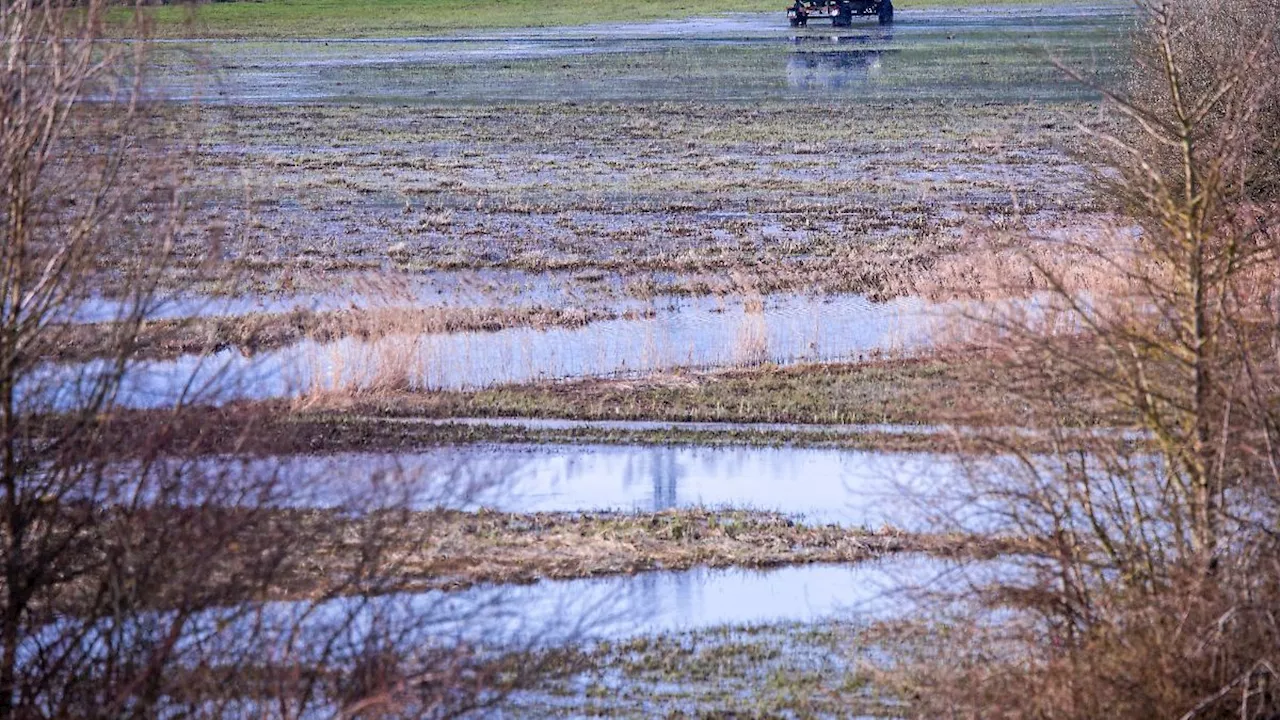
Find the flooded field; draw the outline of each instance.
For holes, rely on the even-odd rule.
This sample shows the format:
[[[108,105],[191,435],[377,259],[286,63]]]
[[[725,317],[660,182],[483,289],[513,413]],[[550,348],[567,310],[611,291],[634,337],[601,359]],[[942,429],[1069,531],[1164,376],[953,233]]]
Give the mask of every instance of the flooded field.
[[[228,152],[208,155],[209,175],[225,198],[207,219],[233,229],[233,247],[262,291],[273,294],[296,287],[319,290],[347,273],[387,272],[412,276],[428,271],[505,270],[541,275],[553,295],[592,297],[811,290],[891,296],[913,291],[940,258],[964,253],[974,235],[1012,227],[1049,242],[1065,229],[1106,224],[1082,199],[1088,172],[1056,148],[1072,135],[1079,103],[1044,106],[916,101],[850,106],[825,100],[820,105],[766,105],[745,113],[708,105],[530,105],[447,110],[395,106],[371,116],[351,106],[249,106],[225,111]],[[258,172],[274,178],[270,188],[254,181]],[[826,122],[832,114],[851,117],[835,127]],[[292,138],[315,136],[303,146],[290,146]],[[245,194],[253,196],[253,208],[241,207]]]
[[[231,589],[193,615],[197,636],[267,639],[244,662],[265,677],[293,672],[275,638],[341,628],[346,658],[316,671],[321,685],[346,672],[393,677],[379,653],[456,653],[487,662],[506,653],[565,652],[566,664],[541,686],[520,688],[499,716],[684,716],[712,706],[727,714],[806,716],[796,697],[816,698],[811,715],[885,714],[845,645],[854,631],[911,614],[903,589],[915,585],[962,592],[955,569],[1024,547],[982,523],[983,504],[945,491],[1008,460],[1034,473],[1039,455],[961,454],[953,442],[980,426],[950,427],[952,408],[996,408],[980,429],[1028,439],[1043,428],[1015,426],[1025,409],[1006,396],[970,397],[992,356],[964,361],[976,337],[1004,337],[999,313],[1055,323],[1033,265],[1073,266],[1070,240],[1109,231],[1120,248],[1138,232],[1095,199],[1096,170],[1077,125],[1098,112],[1098,93],[1063,79],[1057,62],[1101,81],[1114,81],[1133,13],[1113,4],[900,10],[892,26],[789,28],[782,12],[701,19],[390,38],[227,41],[164,39],[155,50],[155,112],[168,124],[199,108],[185,218],[160,285],[174,297],[133,318],[128,255],[74,290],[85,302],[49,312],[52,339],[21,348],[25,370],[13,393],[42,432],[33,468],[41,483],[78,470],[98,482],[87,492],[35,497],[112,523],[99,563],[132,563],[132,538],[153,526],[206,545],[217,562],[136,607],[149,622],[222,581]],[[91,459],[58,457],[61,434],[96,431]],[[102,611],[55,608],[92,626]],[[1078,438],[1110,435],[1077,417]],[[216,689],[218,667],[196,680]]]
[[[807,626],[826,633],[837,628],[852,630],[901,616],[910,606],[905,593],[915,583],[953,582],[957,566],[911,557],[855,568],[822,566],[764,571],[740,570],[649,573],[640,577],[541,583],[516,587],[478,587],[464,592],[387,595],[368,601],[333,600],[317,604],[266,603],[245,614],[237,609],[213,610],[192,621],[198,626],[229,625],[289,628],[299,637],[329,637],[341,645],[363,628],[378,627],[395,633],[395,643],[427,648],[478,647],[488,650],[556,648],[568,644],[579,653],[607,655],[614,652],[644,654],[672,641],[714,649],[731,641],[778,632],[793,633]],[[548,693],[521,693],[503,704],[503,713],[523,714],[539,707],[538,715],[554,714],[543,704],[567,704],[566,711],[585,700],[583,683],[603,682],[633,691],[642,678],[626,677],[637,669],[615,661],[566,677],[567,685]],[[282,651],[281,641],[269,632],[258,648],[259,659],[272,658]],[[841,651],[827,665],[848,672],[852,655]],[[798,651],[815,639],[796,635],[785,650]],[[337,655],[345,663],[360,661],[345,649]],[[238,655],[229,656],[236,662],[246,661]],[[680,687],[668,685],[664,695]]]
[[[361,40],[330,39],[286,42],[180,43],[182,49],[206,54],[219,73],[211,83],[206,74],[184,74],[176,52],[169,94],[179,98],[208,98],[223,102],[455,103],[526,101],[627,101],[813,99],[824,95],[876,99],[942,97],[966,100],[1039,101],[1081,97],[1084,93],[1061,81],[1047,60],[1051,53],[1102,64],[1128,10],[1120,6],[1075,4],[994,9],[936,9],[899,12],[891,29],[862,21],[849,28],[790,28],[775,15],[744,14],[690,21],[513,30],[437,37]]]
[[[1078,120],[1093,107],[1093,95],[1061,79],[1050,58],[1104,74],[1129,21],[1115,6],[1070,5],[1010,9],[905,11],[890,31],[870,25],[794,31],[771,15],[748,15],[704,21],[485,33],[481,36],[351,41],[171,43],[159,51],[171,64],[162,75],[172,97],[212,100],[199,159],[208,200],[194,226],[216,229],[246,276],[235,287],[273,295],[345,296],[356,277],[388,274],[414,296],[442,304],[470,302],[477,284],[505,296],[555,304],[578,299],[796,291],[860,293],[877,299],[940,289],[959,280],[976,237],[1009,230],[1050,243],[1065,231],[1109,223],[1086,197],[1089,170],[1071,152]]]

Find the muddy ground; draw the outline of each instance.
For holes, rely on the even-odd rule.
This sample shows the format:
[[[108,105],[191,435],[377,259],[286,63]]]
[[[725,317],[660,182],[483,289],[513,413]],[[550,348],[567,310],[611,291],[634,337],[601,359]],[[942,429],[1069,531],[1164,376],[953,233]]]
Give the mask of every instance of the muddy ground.
[[[238,198],[217,201],[219,218],[231,225],[241,262],[271,291],[310,287],[329,274],[360,271],[494,270],[551,273],[590,294],[660,295],[809,290],[862,293],[880,298],[917,292],[919,279],[942,258],[971,249],[973,236],[1018,224],[1030,237],[1049,238],[1056,231],[1104,221],[1085,200],[1086,172],[1057,148],[1073,137],[1077,103],[1051,109],[916,101],[891,104],[743,109],[696,105],[544,106],[458,110],[387,109],[372,115],[342,107],[228,110],[227,123],[265,143],[209,158],[211,179],[267,170],[273,186],[247,189],[254,207],[225,217]],[[267,128],[304,140],[302,145],[282,146]],[[821,138],[814,147],[795,137],[808,132]],[[832,129],[831,117],[854,118]],[[332,143],[349,133],[362,140]],[[501,274],[490,281],[500,293]]]
[[[597,645],[582,659],[592,669],[553,684],[544,691],[519,697],[514,717],[570,717],[582,712],[601,717],[716,717],[892,717],[902,711],[895,698],[876,689],[874,665],[869,662],[883,646],[878,629],[857,622],[845,622],[787,623],[711,629],[643,637]]]
[[[955,279],[926,277],[942,258],[967,254],[985,233],[1015,229],[1029,239],[1049,240],[1109,221],[1086,192],[1091,177],[1079,158],[1077,122],[1089,118],[1096,104],[1092,92],[1062,80],[1053,58],[1087,70],[1108,67],[1125,22],[1113,7],[1033,7],[1014,10],[904,12],[890,31],[874,25],[794,31],[767,15],[713,21],[494,33],[490,36],[404,41],[177,44],[162,46],[170,94],[214,101],[206,110],[199,161],[208,199],[194,226],[216,228],[252,286],[265,293],[326,292],[360,274],[389,272],[451,293],[459,271],[501,303],[521,282],[572,290],[582,298],[811,289],[889,297]]]

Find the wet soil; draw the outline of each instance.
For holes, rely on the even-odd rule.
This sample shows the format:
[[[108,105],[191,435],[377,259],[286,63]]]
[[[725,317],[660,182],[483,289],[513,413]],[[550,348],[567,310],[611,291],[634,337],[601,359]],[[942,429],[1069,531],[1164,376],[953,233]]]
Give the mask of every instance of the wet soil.
[[[199,161],[205,200],[193,226],[218,228],[229,256],[252,280],[240,286],[268,293],[328,292],[352,276],[380,272],[409,278],[476,269],[527,274],[582,295],[755,292],[804,289],[863,293],[875,298],[911,293],[940,258],[965,253],[987,232],[1012,230],[1031,243],[1096,229],[1111,221],[1090,199],[1088,166],[1075,157],[1078,121],[1090,118],[1097,104],[1092,93],[1063,81],[1051,58],[1106,75],[1129,20],[1117,6],[1034,6],[994,11],[906,11],[892,30],[864,27],[794,31],[772,13],[698,22],[500,32],[474,37],[366,41],[173,43],[160,52],[171,97],[217,98],[206,111]],[[186,279],[201,281],[194,262]]]
[[[645,718],[654,716],[771,717],[898,717],[903,711],[896,697],[872,685],[865,663],[869,657],[888,648],[867,638],[867,620],[856,612],[857,604],[847,613],[817,622],[771,622],[669,632],[599,643],[584,653],[584,664],[591,669],[532,691],[517,694],[502,706],[504,715],[523,718],[574,717],[587,713],[600,717]]]
[[[1063,233],[1103,228],[1110,220],[1087,199],[1088,172],[1061,149],[1074,142],[1074,123],[1089,107],[906,101],[872,105],[776,105],[745,110],[711,105],[533,106],[468,108],[246,107],[214,111],[241,141],[203,159],[211,194],[199,225],[223,225],[232,235],[235,264],[264,293],[324,290],[342,276],[373,272],[406,275],[482,269],[545,274],[573,294],[648,297],[665,293],[728,294],[806,290],[862,293],[879,298],[911,293],[940,258],[969,252],[983,234],[1017,230],[1030,242],[1052,242]],[[821,128],[823,146],[799,149],[791,138],[797,128]]]

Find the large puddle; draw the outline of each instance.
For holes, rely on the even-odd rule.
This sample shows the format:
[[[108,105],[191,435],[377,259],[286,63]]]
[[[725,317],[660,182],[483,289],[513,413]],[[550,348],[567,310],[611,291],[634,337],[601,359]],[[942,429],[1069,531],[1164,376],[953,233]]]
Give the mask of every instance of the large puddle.
[[[471,608],[490,607],[502,610],[465,631],[478,633],[486,622],[497,625],[497,636],[526,635],[535,627],[541,636],[553,636],[556,631],[548,626],[561,619],[577,634],[592,636],[621,636],[722,626],[791,622],[809,622],[838,615],[882,618],[902,609],[902,589],[929,584],[948,572],[947,562],[914,556],[854,565],[808,565],[765,570],[699,568],[681,572],[652,572],[633,576],[542,582],[525,586],[486,586],[455,593],[425,592],[409,603],[445,604],[452,614],[475,616]]]
[[[344,453],[326,456],[294,456],[253,459],[220,458],[198,462],[198,472],[228,472],[253,484],[255,478],[276,481],[286,504],[342,507],[377,502],[470,510],[489,508],[508,512],[657,511],[675,508],[731,508],[782,512],[810,522],[877,527],[885,524],[911,528],[917,516],[915,504],[923,488],[938,488],[963,471],[952,456],[923,453],[890,453],[785,447],[478,445],[442,448],[409,454]]]
[[[368,343],[351,338],[325,345],[299,346],[294,365],[304,371],[298,386],[321,390],[376,386],[392,360],[404,357],[408,364],[406,376],[395,379],[412,389],[471,388],[554,379],[648,372],[676,368],[699,368],[851,358],[861,353],[915,349],[927,341],[928,331],[920,301],[902,300],[876,305],[856,296],[814,297],[773,295],[754,307],[710,297],[675,301],[659,306],[652,317],[603,321],[580,328],[514,328],[496,332],[424,336],[416,338],[390,337]]]
[[[576,328],[512,328],[491,332],[386,336],[368,341],[350,337],[327,343],[309,342],[252,356],[232,349],[207,356],[185,356],[172,361],[142,361],[131,366],[116,400],[123,405],[145,407],[167,405],[180,398],[221,401],[382,390],[472,389],[498,385],[573,378],[627,375],[680,368],[705,368],[855,359],[874,352],[911,351],[926,346],[944,310],[910,297],[880,304],[852,295],[822,297],[780,295],[745,301],[711,297],[665,300],[655,305],[651,315],[603,321]],[[57,393],[65,405],[75,396],[77,382],[114,369],[102,362],[83,365],[48,364],[27,386]]]
[[[497,648],[627,637],[646,634],[718,627],[818,621],[826,618],[877,619],[896,616],[908,610],[903,594],[906,589],[947,582],[959,571],[954,563],[920,556],[904,556],[850,566],[811,565],[762,570],[702,568],[676,572],[651,572],[638,575],[542,582],[521,586],[489,585],[449,592],[398,593],[371,598],[334,599],[321,602],[271,602],[247,609],[243,606],[208,612],[209,621],[233,628],[236,615],[257,628],[300,627],[303,632],[326,633],[341,625],[352,635],[375,627],[404,643],[436,644],[459,641]]]

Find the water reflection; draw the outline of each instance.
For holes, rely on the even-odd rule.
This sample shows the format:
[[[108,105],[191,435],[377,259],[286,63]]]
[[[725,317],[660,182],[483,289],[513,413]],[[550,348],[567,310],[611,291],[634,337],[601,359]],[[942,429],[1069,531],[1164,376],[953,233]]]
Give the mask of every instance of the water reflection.
[[[309,603],[275,602],[263,606],[265,616],[282,625],[298,624],[304,607],[307,622],[323,628],[339,618],[349,623],[353,614],[359,616],[357,627],[378,623],[409,626],[414,618],[436,617],[428,635],[413,636],[414,642],[452,638],[480,645],[546,643],[736,625],[813,621],[840,616],[869,619],[891,617],[905,611],[903,590],[950,581],[961,567],[950,561],[914,555],[852,565],[811,564],[766,570],[697,568],[685,571],[642,573],[637,575],[540,582],[521,586],[488,585],[450,592],[399,593],[372,599],[335,599],[316,606]]]
[[[657,450],[652,458],[653,502],[654,511],[677,507],[677,486],[679,481],[684,474],[681,467],[677,462],[675,450],[669,447]]]
[[[904,521],[903,489],[948,478],[957,470],[947,457],[923,453],[903,454],[802,448],[601,446],[582,448],[541,447],[536,449],[488,448],[480,451],[498,457],[517,451],[528,459],[507,488],[508,495],[499,503],[526,511],[613,509],[651,511],[685,507],[726,507],[759,509],[798,515],[812,521],[864,525]]]
[[[786,73],[788,86],[801,89],[840,89],[864,83],[882,72],[885,61],[899,50],[884,47],[893,41],[893,30],[885,29],[875,32],[852,35],[801,35],[791,39],[796,49],[788,56]]]
[[[883,58],[895,51],[887,50],[856,50],[852,51],[806,52],[792,54],[788,59],[787,70],[788,84],[793,87],[806,89],[825,88],[840,89],[863,82],[881,72]]]
[[[857,295],[825,296],[777,295],[766,298],[758,309],[726,304],[722,298],[665,298],[652,315],[597,322],[579,328],[509,328],[498,331],[411,335],[393,334],[371,340],[349,337],[326,343],[310,341],[249,357],[231,349],[206,356],[187,355],[171,361],[142,361],[129,366],[116,399],[121,406],[160,407],[199,390],[202,402],[288,397],[317,392],[380,389],[461,389],[562,378],[640,373],[682,367],[711,367],[768,361],[778,363],[845,359],[873,351],[908,350],[925,346],[940,316],[949,308],[907,298],[877,304]],[[77,379],[116,371],[108,362],[78,364],[47,363],[39,367],[21,393],[54,392],[69,396]]]
[[[508,512],[645,511],[698,507],[767,510],[799,516],[811,522],[877,526],[884,524],[912,526],[914,492],[946,482],[960,471],[954,457],[923,453],[887,453],[809,448],[487,445],[442,448],[407,454],[341,453],[336,455],[206,461],[210,463],[237,463],[235,471],[249,477],[264,475],[281,478],[282,497],[299,506],[343,506],[383,496],[400,505],[471,510],[485,507]]]

